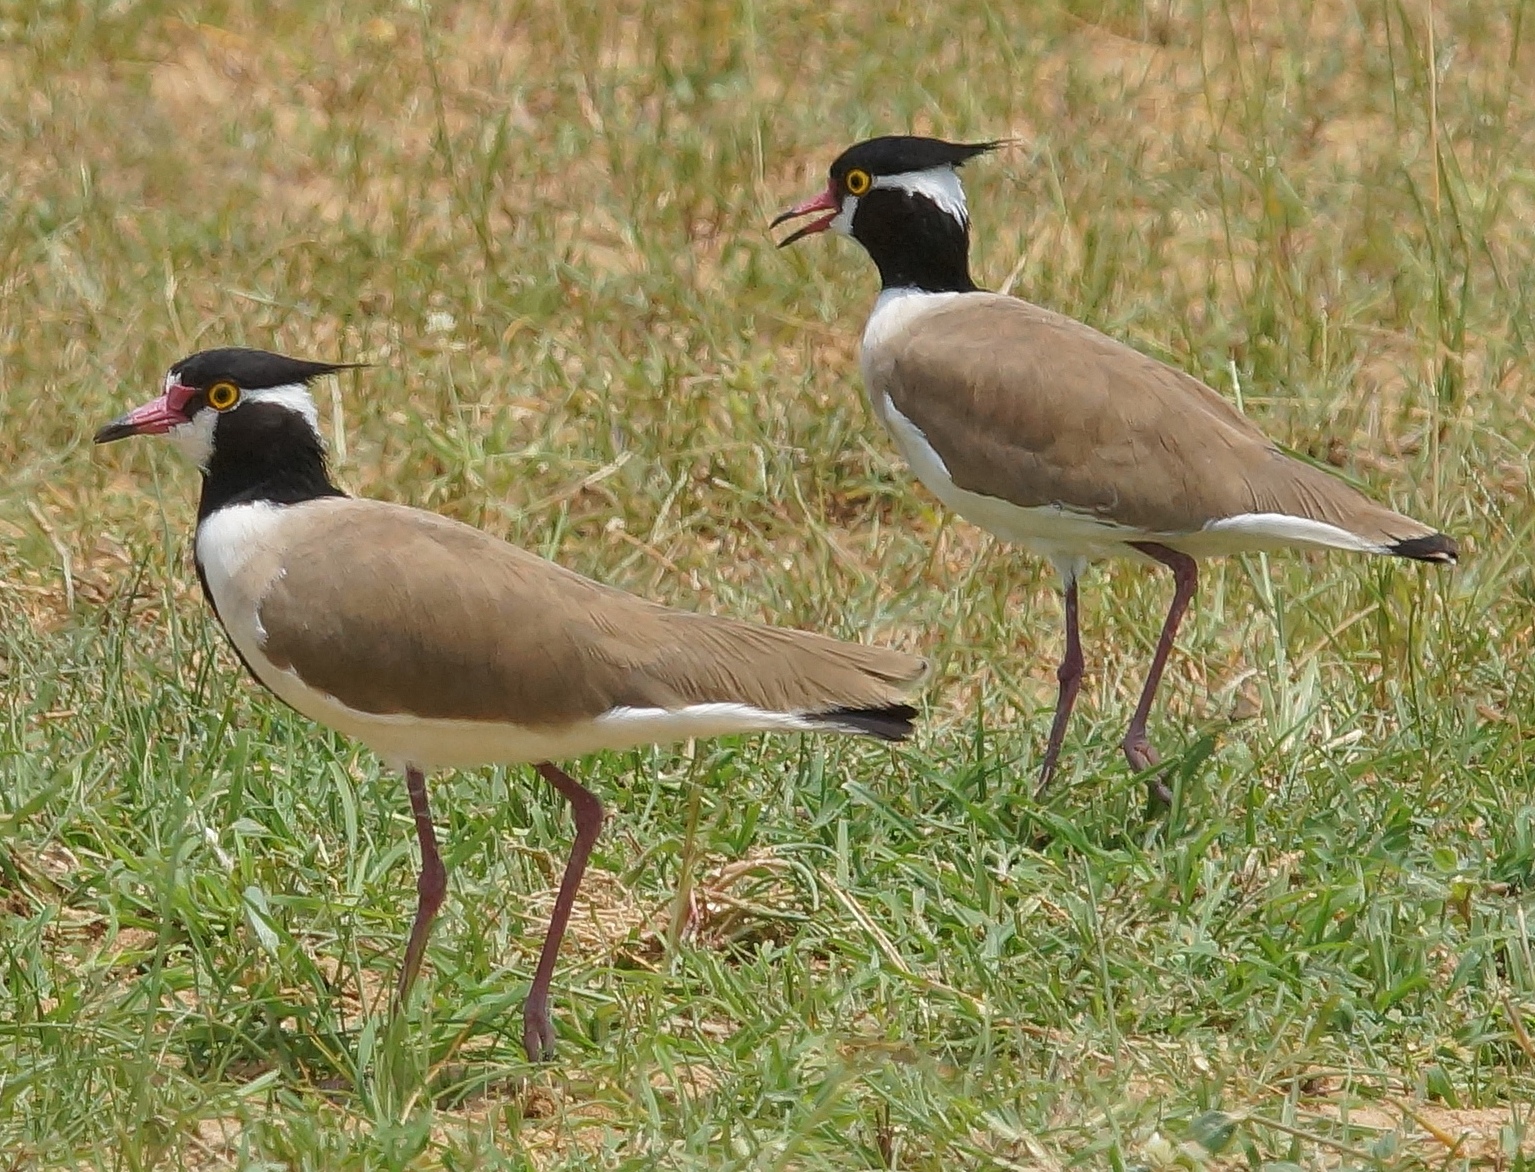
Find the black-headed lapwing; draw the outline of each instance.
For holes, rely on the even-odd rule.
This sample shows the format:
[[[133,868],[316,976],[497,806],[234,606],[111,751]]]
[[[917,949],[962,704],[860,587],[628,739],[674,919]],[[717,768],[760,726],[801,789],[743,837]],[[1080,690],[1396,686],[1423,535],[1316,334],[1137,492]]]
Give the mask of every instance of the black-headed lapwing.
[[[663,607],[587,579],[469,526],[423,510],[345,495],[329,478],[309,382],[344,367],[245,348],[198,352],[170,367],[161,396],[100,429],[96,443],[166,432],[203,472],[194,557],[206,597],[253,677],[299,712],[362,742],[405,775],[422,857],[417,910],[399,977],[396,1005],[405,1004],[446,886],[425,789],[425,769],[528,762],[571,803],[577,833],[524,1010],[524,1043],[533,1061],[553,1054],[547,996],[557,952],[603,813],[597,797],[550,762],[595,752],[754,730],[829,731],[903,740],[917,712],[903,699],[926,672],[923,660],[895,651]]]
[[[980,290],[970,276],[968,211],[957,168],[999,143],[957,144],[924,137],[886,136],[853,145],[832,163],[825,191],[777,216],[772,226],[816,212],[819,216],[790,235],[779,246],[828,230],[855,238],[876,263],[883,285],[863,332],[861,367],[871,407],[915,473],[943,503],[981,527],[1052,559],[1065,583],[1066,651],[1058,670],[1059,697],[1040,772],[1041,792],[1051,779],[1083,669],[1078,630],[1077,579],[1088,560],[1125,554],[1164,564],[1175,573],[1175,593],[1122,749],[1134,770],[1146,770],[1160,759],[1145,735],[1148,714],[1179,624],[1197,586],[1197,557],[1289,547],[1338,549],[1453,564],[1458,545],[1445,534],[1373,502],[1337,478],[1284,454],[1221,396],[1200,381],[1074,320],[1016,298]]]

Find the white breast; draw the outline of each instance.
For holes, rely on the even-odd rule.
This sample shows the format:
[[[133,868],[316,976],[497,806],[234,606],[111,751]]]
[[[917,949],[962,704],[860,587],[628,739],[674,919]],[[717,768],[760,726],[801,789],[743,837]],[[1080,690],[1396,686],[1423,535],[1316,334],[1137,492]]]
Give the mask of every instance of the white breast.
[[[258,654],[266,634],[259,627],[257,606],[279,572],[282,541],[280,532],[285,510],[279,506],[263,502],[227,506],[216,511],[199,524],[195,544],[196,558],[220,618],[242,655]]]
[[[867,384],[869,370],[868,357],[875,353],[892,337],[908,329],[918,317],[947,305],[957,298],[976,295],[953,292],[929,292],[909,287],[883,290],[878,297],[866,323],[862,341],[863,370]]]

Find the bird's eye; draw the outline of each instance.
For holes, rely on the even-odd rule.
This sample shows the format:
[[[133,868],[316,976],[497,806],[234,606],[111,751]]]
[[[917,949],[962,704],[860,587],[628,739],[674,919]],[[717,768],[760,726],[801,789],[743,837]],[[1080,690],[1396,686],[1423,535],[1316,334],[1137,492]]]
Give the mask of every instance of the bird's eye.
[[[209,387],[206,393],[206,398],[209,405],[219,411],[224,411],[233,407],[239,399],[239,390],[233,383],[225,381],[215,383]]]
[[[848,193],[854,196],[860,196],[867,192],[871,185],[871,177],[867,171],[860,169],[853,169],[848,172],[844,179],[844,185]]]

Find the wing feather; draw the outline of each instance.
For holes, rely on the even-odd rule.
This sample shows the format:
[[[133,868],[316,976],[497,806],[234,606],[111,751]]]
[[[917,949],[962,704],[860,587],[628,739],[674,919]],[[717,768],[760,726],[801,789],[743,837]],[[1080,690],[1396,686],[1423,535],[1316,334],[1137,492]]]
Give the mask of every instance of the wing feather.
[[[309,511],[295,522],[278,571],[258,606],[264,655],[357,711],[549,726],[593,717],[617,707],[674,709],[700,703],[743,703],[771,711],[808,713],[895,705],[923,673],[923,661],[899,652],[662,607],[583,577],[471,527],[425,512],[375,501],[352,500]]]
[[[1372,541],[1400,540],[1430,533],[1432,529],[1374,503],[1341,480],[1283,453],[1228,402],[1201,381],[1071,319],[1011,297],[981,293],[955,300],[922,315],[866,359],[875,396],[881,393],[924,434],[958,487],[1025,507],[1063,506],[1152,534],[1192,534],[1214,520],[1253,513],[1276,513],[1326,522]]]

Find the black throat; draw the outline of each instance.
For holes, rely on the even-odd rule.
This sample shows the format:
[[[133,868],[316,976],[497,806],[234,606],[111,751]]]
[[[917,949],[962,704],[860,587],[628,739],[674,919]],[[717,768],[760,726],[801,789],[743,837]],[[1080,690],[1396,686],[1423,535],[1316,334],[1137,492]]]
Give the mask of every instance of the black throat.
[[[304,416],[276,402],[248,402],[216,420],[213,448],[204,475],[198,514],[199,522],[224,506],[241,503],[264,502],[281,505],[346,495],[329,481],[321,439]]]
[[[969,292],[978,290],[970,275],[968,264],[969,231],[967,222],[944,211],[929,197],[900,189],[876,187],[860,198],[852,222],[852,235],[866,249],[878,268],[884,289],[914,288],[927,292]]]

